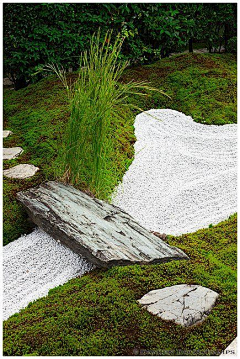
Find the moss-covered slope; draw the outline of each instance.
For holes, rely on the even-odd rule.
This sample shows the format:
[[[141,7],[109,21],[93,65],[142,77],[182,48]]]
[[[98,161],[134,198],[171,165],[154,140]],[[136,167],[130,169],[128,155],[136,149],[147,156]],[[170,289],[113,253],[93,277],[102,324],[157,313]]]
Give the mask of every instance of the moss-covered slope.
[[[186,54],[182,55],[177,55],[171,58],[162,60],[151,65],[136,67],[128,70],[125,76],[125,80],[137,80],[150,81],[152,85],[165,91],[171,98],[164,97],[158,93],[153,93],[148,97],[136,102],[144,108],[168,108],[180,111],[187,115],[191,115],[195,121],[199,123],[220,125],[237,122],[237,88],[236,77],[237,73],[236,62],[236,56],[229,54]]]

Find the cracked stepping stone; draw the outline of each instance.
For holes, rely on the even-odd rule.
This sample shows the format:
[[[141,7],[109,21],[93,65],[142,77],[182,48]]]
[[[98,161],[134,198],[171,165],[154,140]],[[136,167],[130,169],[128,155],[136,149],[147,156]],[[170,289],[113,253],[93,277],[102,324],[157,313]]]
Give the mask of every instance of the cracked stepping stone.
[[[35,175],[35,174],[39,169],[39,168],[29,164],[21,164],[8,169],[3,171],[3,175],[6,177],[10,178],[23,179],[31,177]]]
[[[171,321],[181,325],[184,327],[189,327],[195,324],[201,323],[208,315],[214,306],[219,295],[215,292],[205,287],[197,285],[192,285],[182,284],[151,291],[142,297],[138,302],[151,313],[167,321]]]
[[[18,157],[23,151],[24,150],[20,147],[15,147],[11,148],[3,148],[3,160],[10,160]]]
[[[7,138],[9,136],[13,134],[13,132],[8,130],[3,130],[3,138]]]

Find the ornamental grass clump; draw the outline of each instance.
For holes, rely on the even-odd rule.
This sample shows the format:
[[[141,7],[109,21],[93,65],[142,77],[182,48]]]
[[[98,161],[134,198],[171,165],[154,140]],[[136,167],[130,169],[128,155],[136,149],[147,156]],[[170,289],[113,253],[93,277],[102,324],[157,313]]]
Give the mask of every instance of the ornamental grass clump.
[[[123,40],[119,35],[112,44],[111,37],[111,33],[107,33],[102,42],[99,32],[91,38],[89,50],[84,52],[80,59],[80,65],[77,80],[72,86],[68,85],[64,71],[60,71],[58,67],[53,65],[48,65],[48,68],[54,71],[63,83],[67,90],[71,108],[71,115],[66,130],[64,141],[64,154],[61,155],[61,162],[64,168],[64,181],[81,188],[86,188],[99,198],[108,199],[112,190],[117,184],[120,179],[117,178],[117,158],[115,158],[116,132],[118,126],[132,116],[131,110],[135,107],[129,100],[129,95],[146,95],[148,91],[155,90],[146,82],[133,82],[123,83],[120,79],[129,62],[121,60],[119,58]]]

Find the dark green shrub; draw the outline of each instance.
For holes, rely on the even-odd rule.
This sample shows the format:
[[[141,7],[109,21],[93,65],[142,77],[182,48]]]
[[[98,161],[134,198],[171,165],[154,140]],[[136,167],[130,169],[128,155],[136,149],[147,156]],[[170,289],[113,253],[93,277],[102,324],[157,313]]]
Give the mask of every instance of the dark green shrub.
[[[170,52],[181,50],[194,40],[204,40],[210,49],[221,44],[226,46],[229,38],[236,36],[236,4],[165,4],[158,3],[126,4],[51,3],[30,3],[26,4],[16,3],[4,3],[4,72],[13,79],[16,89],[26,86],[31,79],[37,65],[51,62],[63,65],[67,68],[78,69],[79,54],[88,47],[90,38],[100,27],[103,35],[109,29],[113,30],[113,36],[119,33],[126,38],[120,55],[132,63],[144,63],[168,56]],[[34,79],[39,80],[40,75]]]
[[[228,42],[227,51],[231,53],[237,53],[237,37],[235,36],[231,38],[230,38]]]

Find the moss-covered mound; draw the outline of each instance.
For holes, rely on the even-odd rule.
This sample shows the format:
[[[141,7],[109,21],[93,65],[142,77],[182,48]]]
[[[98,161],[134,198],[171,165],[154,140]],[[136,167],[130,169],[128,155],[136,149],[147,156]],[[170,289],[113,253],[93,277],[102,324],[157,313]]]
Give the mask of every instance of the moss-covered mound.
[[[174,261],[159,265],[115,267],[109,270],[96,270],[89,274],[71,281],[50,291],[48,296],[30,304],[27,308],[9,318],[4,324],[4,354],[13,356],[30,355],[48,356],[113,355],[208,355],[218,355],[235,337],[237,333],[237,305],[236,301],[237,289],[236,274],[237,260],[236,253],[237,237],[236,226],[237,216],[235,215],[228,220],[208,229],[200,230],[196,233],[167,238],[168,243],[179,247],[189,255],[190,260]],[[203,285],[221,294],[216,304],[209,316],[203,323],[187,329],[172,323],[166,322],[152,315],[143,309],[135,301],[150,290],[183,283]]]

